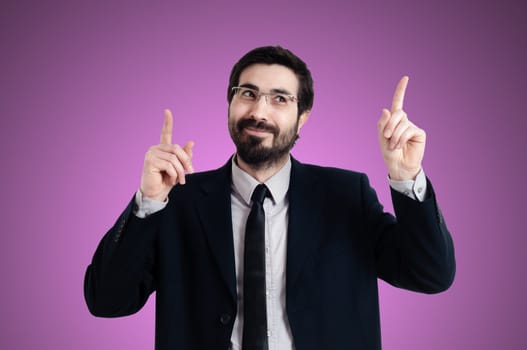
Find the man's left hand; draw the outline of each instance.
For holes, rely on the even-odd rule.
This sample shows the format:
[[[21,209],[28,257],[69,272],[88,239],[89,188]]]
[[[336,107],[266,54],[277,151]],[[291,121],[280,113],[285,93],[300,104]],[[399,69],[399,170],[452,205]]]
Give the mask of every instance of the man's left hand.
[[[426,135],[425,131],[419,128],[409,120],[403,109],[403,105],[404,97],[409,78],[405,75],[399,82],[396,88],[392,101],[391,110],[383,109],[381,117],[378,122],[378,132],[381,149],[383,157],[389,172],[390,179],[395,180],[414,180],[420,170],[425,148],[426,139]]]

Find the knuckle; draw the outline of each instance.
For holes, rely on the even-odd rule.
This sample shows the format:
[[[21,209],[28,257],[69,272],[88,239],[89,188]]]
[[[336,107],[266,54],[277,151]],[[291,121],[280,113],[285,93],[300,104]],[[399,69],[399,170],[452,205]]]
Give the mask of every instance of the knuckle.
[[[153,156],[152,152],[150,150],[146,152],[144,158],[144,162],[147,163],[151,163],[154,157]]]
[[[174,167],[177,172],[183,172],[183,168],[181,164],[178,162],[177,162],[173,164]]]
[[[167,155],[168,159],[170,163],[175,164],[179,161],[178,160],[177,156],[171,153]]]
[[[169,177],[176,177],[178,176],[177,172],[173,166],[171,165],[173,164],[168,164],[167,167],[167,171],[166,169],[167,173],[171,176]]]
[[[185,165],[189,163],[190,159],[189,155],[181,148],[179,148],[176,153],[178,160],[181,164],[185,164]]]
[[[168,153],[174,153],[174,145],[167,145],[166,144],[165,149],[164,151]]]
[[[156,150],[156,146],[152,146],[148,148],[145,154],[145,158],[146,157],[152,156],[152,155]]]

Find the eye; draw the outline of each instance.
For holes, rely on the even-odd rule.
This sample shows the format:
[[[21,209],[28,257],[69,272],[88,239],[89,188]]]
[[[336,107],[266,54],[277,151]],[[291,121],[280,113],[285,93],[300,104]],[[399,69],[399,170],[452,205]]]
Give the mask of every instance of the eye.
[[[248,99],[252,100],[256,99],[256,93],[252,89],[244,88],[240,88],[239,92],[240,96],[244,98],[244,99]]]
[[[272,101],[277,104],[283,105],[288,103],[289,100],[287,96],[286,95],[274,94],[276,95],[272,95]]]

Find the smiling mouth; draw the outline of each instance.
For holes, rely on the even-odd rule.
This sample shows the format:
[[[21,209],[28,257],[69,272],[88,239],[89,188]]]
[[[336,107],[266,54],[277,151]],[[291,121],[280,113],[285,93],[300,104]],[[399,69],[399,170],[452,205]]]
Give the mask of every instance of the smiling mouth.
[[[268,136],[269,134],[277,136],[278,132],[273,126],[263,121],[258,121],[251,119],[245,119],[238,122],[237,125],[238,132],[243,133],[247,135],[262,138]]]
[[[265,128],[257,127],[253,127],[250,126],[243,128],[243,130],[250,134],[261,135],[267,134],[271,134],[273,133],[269,130]]]

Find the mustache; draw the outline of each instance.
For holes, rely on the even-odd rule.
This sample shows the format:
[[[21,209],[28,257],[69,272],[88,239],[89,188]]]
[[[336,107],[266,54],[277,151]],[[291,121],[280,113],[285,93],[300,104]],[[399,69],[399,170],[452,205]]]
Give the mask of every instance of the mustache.
[[[261,130],[270,132],[276,135],[280,132],[279,131],[278,128],[272,125],[267,123],[264,121],[257,121],[253,119],[243,119],[238,122],[236,126],[238,131],[240,132],[244,129],[249,127]]]

